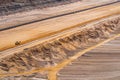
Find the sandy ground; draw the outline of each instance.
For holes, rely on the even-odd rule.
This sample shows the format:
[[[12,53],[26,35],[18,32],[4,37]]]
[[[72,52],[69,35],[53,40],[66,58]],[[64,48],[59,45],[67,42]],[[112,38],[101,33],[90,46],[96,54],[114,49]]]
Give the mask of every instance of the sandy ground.
[[[120,49],[119,51],[120,43],[120,34],[118,34],[116,35],[112,36],[108,39],[93,46],[87,48],[75,54],[74,56],[70,57],[54,67],[50,67],[52,68],[48,71],[51,73],[49,73],[47,78],[42,74],[38,74],[43,70],[41,69],[42,68],[31,71],[26,72],[26,76],[24,73],[25,76],[16,76],[12,77],[13,74],[6,74],[6,76],[9,75],[11,75],[11,77],[1,78],[2,79],[11,79],[28,80],[30,79],[35,80],[40,79],[47,80],[48,77],[49,79],[50,80],[83,80],[87,79],[92,80],[119,80],[120,69],[119,64],[120,58],[119,60],[120,54]],[[56,74],[60,69],[60,72]],[[73,62],[71,64],[71,61],[75,61]],[[79,56],[84,55],[81,57]],[[32,75],[28,75],[31,74],[33,74]],[[36,73],[34,74],[31,73]],[[55,79],[58,78],[60,79]],[[2,76],[1,74],[0,76]],[[99,48],[96,48],[97,47]],[[87,54],[84,54],[85,53]],[[67,65],[69,66],[66,66]]]
[[[83,80],[87,79],[92,80],[118,80],[120,79],[119,74],[120,74],[119,61],[119,56],[120,49],[119,51],[120,44],[119,46],[120,40],[120,38],[118,38],[106,44],[93,50],[84,55],[67,67],[60,71],[60,74],[58,74],[59,79],[62,80]],[[11,47],[11,46],[15,46],[15,42],[18,41],[22,41],[23,43],[26,42],[21,40],[25,39],[28,43],[29,42],[28,40],[36,39],[41,37],[49,36],[48,32],[49,33],[52,33],[49,35],[56,33],[58,33],[67,29],[70,29],[71,26],[72,25],[78,24],[81,25],[81,24],[96,20],[107,16],[116,14],[120,14],[120,8],[119,4],[115,4],[108,7],[101,8],[88,11],[82,13],[74,14],[76,15],[71,15],[64,17],[50,20],[51,21],[50,23],[48,19],[48,23],[43,21],[43,22],[34,23],[26,26],[26,25],[21,27],[10,30],[0,32],[0,44]],[[21,80],[28,79],[36,79],[36,80],[41,78],[42,79],[41,77],[39,73],[36,73],[36,75],[28,76],[22,76]],[[51,78],[56,78],[56,72],[55,74],[51,72],[52,73],[48,75],[50,76],[54,76]],[[6,45],[7,44],[10,42],[13,41],[12,44]],[[56,67],[55,70],[59,69],[61,67]],[[12,79],[14,79],[14,77],[9,78]],[[52,80],[56,80],[54,79],[49,79]],[[18,79],[20,79],[19,76]],[[43,80],[47,80],[45,79],[43,79]],[[43,28],[44,25],[44,30]],[[72,26],[75,27],[77,26]],[[30,27],[29,29],[27,28]],[[69,25],[70,27],[68,27]],[[74,56],[73,58],[75,58]],[[35,76],[37,75],[37,77]],[[46,74],[45,77],[46,78]],[[5,79],[4,77],[3,79]],[[7,77],[6,79],[8,79]],[[88,15],[90,16],[87,16]],[[73,18],[70,18],[71,17]],[[60,23],[61,22],[63,23]],[[42,24],[43,23],[45,24]],[[58,24],[59,23],[61,24]],[[56,30],[53,30],[54,29]],[[12,36],[9,36],[10,35]],[[44,78],[44,75],[43,76]]]
[[[26,25],[12,29],[3,31],[0,32],[0,50],[9,49],[7,48],[15,47],[16,40],[17,41],[21,41],[21,43],[19,44],[21,44],[32,41],[36,39],[52,35],[53,34],[59,33],[60,32],[74,27],[79,26],[86,23],[97,20],[98,19],[100,19],[111,15],[120,14],[120,4],[118,3],[112,5],[101,7],[102,8],[98,8],[86,11],[78,13],[65,16],[64,16],[57,18],[51,19],[44,21],[34,23]]]
[[[120,55],[120,44],[119,46],[120,42],[120,37],[107,43],[86,53],[85,55],[80,57],[69,65],[67,66],[59,72],[59,79],[57,80],[119,80],[120,78],[120,57],[119,59]]]
[[[63,35],[63,37],[57,38],[51,41],[53,41],[53,42],[49,41],[41,44],[37,41],[35,41],[39,43],[36,46],[25,49],[25,45],[20,47],[24,49],[25,50],[18,51],[19,49],[19,47],[16,48],[16,47],[10,50],[2,51],[4,52],[0,54],[0,77],[5,77],[7,78],[2,78],[5,79],[18,79],[22,80],[25,79],[29,80],[30,78],[33,79],[33,78],[38,79],[38,75],[40,79],[41,78],[49,78],[49,80],[56,80],[57,75],[56,77],[57,72],[66,66],[66,65],[71,64],[71,61],[73,61],[85,53],[93,49],[118,37],[120,37],[120,30],[119,32],[120,26],[119,27],[120,18],[117,16],[111,16],[111,17],[104,19],[103,19],[90,23],[89,24],[82,27],[79,26],[79,28],[73,28],[76,30],[71,29],[71,31],[69,28],[67,35]],[[114,44],[114,43],[118,42],[116,40],[113,44],[112,42],[111,45],[112,47],[113,45],[116,50],[118,49],[119,50],[119,43],[117,43],[116,48]],[[101,53],[103,53],[106,51],[102,49]],[[43,45],[45,44],[50,44],[54,46],[47,45]],[[108,46],[111,46],[109,45],[106,46],[101,48],[106,48]],[[65,37],[69,37],[71,39],[66,39]],[[54,42],[59,42],[55,45]],[[33,43],[29,44],[32,45],[36,45]],[[117,52],[119,53],[119,51],[114,51],[114,52],[118,53]],[[85,54],[84,56],[88,56],[87,57],[89,56]],[[81,31],[85,31],[83,32],[81,34]],[[99,34],[96,34],[96,30],[97,32]],[[24,76],[19,76],[21,75],[26,75]],[[12,77],[7,77],[5,76],[10,76]],[[112,25],[114,25],[114,29],[113,27]],[[49,52],[49,56],[47,55]],[[111,52],[113,52],[112,51],[108,50]],[[68,42],[63,42],[66,41]],[[59,45],[62,44],[61,46]],[[94,31],[93,29],[94,27]],[[92,29],[92,33],[91,31]],[[92,34],[92,38],[91,36]],[[97,51],[99,51],[98,49]],[[56,52],[57,50],[57,54]],[[104,52],[102,52],[103,50]],[[105,26],[102,26],[103,25]],[[81,37],[82,36],[84,37]],[[16,52],[17,51],[19,52]]]
[[[98,0],[100,1],[96,0],[92,0],[86,1],[88,0],[84,0],[82,1],[81,1],[65,5],[54,7],[47,8],[43,9],[37,9],[26,12],[17,13],[6,16],[4,16],[0,17],[0,29],[13,26],[29,22],[36,20],[38,20],[49,17],[57,15],[66,13],[71,12],[78,10],[80,10],[84,9],[98,5],[104,4],[116,1],[118,0]]]

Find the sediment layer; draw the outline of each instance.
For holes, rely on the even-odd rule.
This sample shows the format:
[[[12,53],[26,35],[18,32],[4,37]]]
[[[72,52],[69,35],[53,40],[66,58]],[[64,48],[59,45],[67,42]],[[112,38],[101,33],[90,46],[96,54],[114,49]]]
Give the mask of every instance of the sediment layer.
[[[71,3],[78,1],[82,1],[80,0],[1,0],[0,3],[0,16],[5,15],[12,14],[13,13],[26,11],[35,9],[39,8],[37,9],[42,9],[48,7],[52,7],[56,6],[63,5]]]
[[[65,59],[67,59],[75,54],[76,52],[86,48],[87,46],[88,48],[88,44],[91,45],[97,44],[99,42],[110,37],[110,35],[116,34],[120,33],[120,16],[116,16],[118,17],[109,18],[111,19],[106,19],[97,23],[88,26],[88,25],[81,27],[82,28],[78,31],[62,37],[60,38],[55,39],[51,41],[47,41],[23,50],[21,52],[15,53],[12,55],[5,57],[1,59],[0,60],[0,74],[18,73],[23,72],[24,72],[39,68],[44,68],[50,66],[54,66],[59,63]]]

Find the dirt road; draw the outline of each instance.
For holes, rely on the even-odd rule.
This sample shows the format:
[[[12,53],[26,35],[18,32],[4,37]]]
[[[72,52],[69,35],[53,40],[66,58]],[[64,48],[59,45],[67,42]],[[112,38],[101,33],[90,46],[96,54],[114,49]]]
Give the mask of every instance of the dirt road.
[[[87,0],[83,0],[81,1],[80,1],[64,5],[62,5],[54,7],[50,7],[42,9],[36,9],[28,11],[21,12],[19,13],[15,13],[10,15],[4,16],[0,16],[0,30],[1,30],[15,26],[21,25],[23,24],[27,24],[25,23],[29,24],[29,22],[40,21],[45,20],[51,17],[59,15],[68,13],[80,10],[83,10],[87,8],[91,8],[92,7],[101,5],[110,3],[118,1],[116,0],[98,0],[100,1],[96,0],[92,0],[86,1]]]
[[[34,40],[40,38],[41,38],[64,31],[74,27],[82,25],[87,23],[90,22],[103,18],[113,15],[120,14],[120,3],[116,3],[111,5],[98,8],[97,8],[90,10],[78,13],[65,16],[64,16],[57,18],[51,19],[44,21],[34,23],[22,26],[23,27],[20,27],[8,30],[2,31],[0,33],[0,51],[10,48],[15,47],[16,42],[21,42],[18,44],[23,44]]]

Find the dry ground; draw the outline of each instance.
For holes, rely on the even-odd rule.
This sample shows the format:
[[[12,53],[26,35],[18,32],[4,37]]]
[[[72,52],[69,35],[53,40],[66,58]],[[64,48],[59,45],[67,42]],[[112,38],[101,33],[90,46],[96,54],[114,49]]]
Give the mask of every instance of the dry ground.
[[[120,37],[107,43],[99,47],[94,49],[94,50],[88,52],[84,55],[80,57],[76,60],[73,62],[72,63],[72,64],[67,66],[59,72],[59,79],[57,80],[119,80],[120,78],[120,66],[119,68],[120,64]]]
[[[120,3],[116,3],[111,5],[98,8],[97,8],[90,10],[74,14],[64,16],[52,19],[51,19],[44,21],[34,23],[26,25],[12,29],[7,30],[3,31],[0,32],[0,50],[4,50],[12,47],[15,47],[15,43],[18,41],[22,42],[19,44],[27,43],[25,42],[30,42],[37,39],[52,35],[53,34],[60,33],[58,32],[64,31],[71,28],[82,25],[83,24],[93,21],[97,20],[98,19],[104,18],[109,16],[112,15],[120,14]]]
[[[6,28],[9,27],[14,26],[25,23],[33,21],[42,19],[47,18],[49,17],[58,15],[67,13],[79,10],[85,9],[90,7],[97,6],[99,5],[108,3],[118,1],[116,0],[98,0],[100,1],[96,0],[92,0],[86,1],[88,0],[81,0],[83,1],[79,1],[77,2],[64,5],[62,5],[55,7],[50,7],[42,9],[36,9],[22,12],[13,14],[6,16],[0,16],[0,29]]]

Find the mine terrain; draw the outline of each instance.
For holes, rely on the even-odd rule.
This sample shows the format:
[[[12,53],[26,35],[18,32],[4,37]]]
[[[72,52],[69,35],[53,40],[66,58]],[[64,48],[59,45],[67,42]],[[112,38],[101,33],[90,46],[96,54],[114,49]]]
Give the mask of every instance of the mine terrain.
[[[78,0],[1,0],[0,3],[0,80],[120,80],[120,70],[119,66],[120,62],[120,31],[120,1],[118,0]]]

